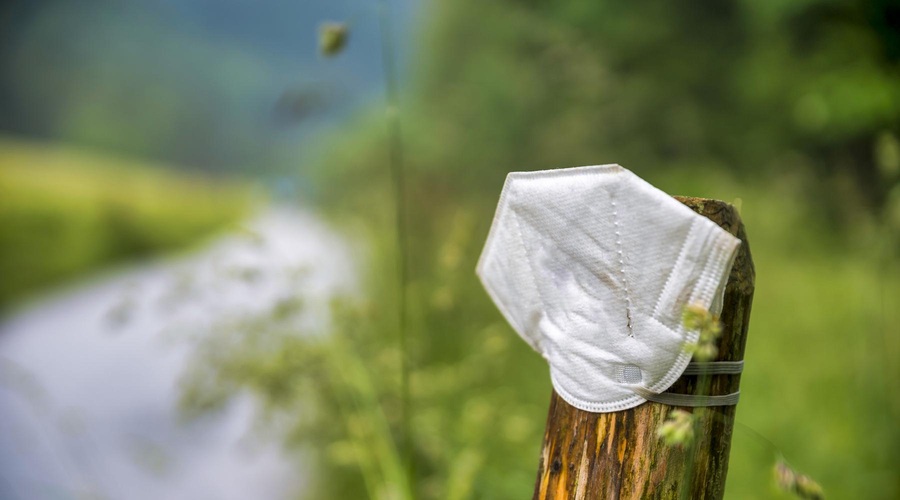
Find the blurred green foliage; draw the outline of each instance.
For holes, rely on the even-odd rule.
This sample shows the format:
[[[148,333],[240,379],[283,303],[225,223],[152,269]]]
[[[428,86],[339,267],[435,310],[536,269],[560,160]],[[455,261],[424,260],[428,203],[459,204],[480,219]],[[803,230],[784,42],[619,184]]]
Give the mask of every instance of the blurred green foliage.
[[[475,278],[474,270],[506,172],[618,162],[670,193],[725,199],[741,207],[757,268],[757,286],[726,496],[730,498],[779,498],[771,476],[777,455],[754,432],[767,436],[799,468],[818,480],[832,498],[896,498],[900,493],[896,472],[900,467],[900,334],[900,269],[897,259],[900,212],[897,148],[900,83],[896,6],[874,0],[846,4],[826,2],[470,2],[436,2],[416,75],[401,112],[408,165],[410,244],[410,317],[416,498],[524,498],[532,492],[550,387],[544,361],[515,337]],[[204,407],[202,394],[228,395],[248,389],[268,403],[270,421],[319,459],[315,497],[404,497],[395,443],[400,426],[395,231],[383,110],[376,110],[323,145],[328,154],[316,170],[323,204],[366,251],[369,273],[365,296],[340,309],[328,335],[306,337],[287,327],[259,341],[256,328],[236,329],[227,341],[212,341],[205,351],[214,360],[188,381],[187,407]]]
[[[197,241],[247,213],[252,198],[248,186],[174,172],[144,163],[58,146],[4,137],[0,139],[0,291],[0,310],[27,295],[47,286],[111,263],[183,247]]]
[[[675,173],[656,178],[658,185],[670,191],[730,199],[740,193],[758,278],[727,488],[727,498],[791,498],[776,491],[771,472],[778,454],[757,433],[774,442],[791,462],[821,483],[829,497],[894,498],[898,492],[896,472],[900,459],[896,421],[900,413],[900,341],[896,333],[900,312],[890,305],[900,302],[900,267],[870,246],[877,238],[858,243],[838,242],[820,231],[789,183],[773,189],[694,172],[690,177]],[[277,305],[261,317],[216,323],[186,381],[185,407],[196,411],[218,407],[237,393],[250,392],[264,402],[266,418],[260,426],[313,457],[314,498],[402,498],[402,460],[396,446],[400,424],[400,390],[393,277],[393,237],[388,199],[378,204],[371,199],[368,209],[343,218],[347,228],[372,252],[366,297],[342,299],[335,307],[335,322],[323,332],[298,331],[279,314]],[[411,306],[413,422],[418,485],[416,498],[527,498],[533,487],[550,390],[546,364],[510,330],[472,273],[492,216],[492,208],[476,211],[464,197],[429,206],[433,230],[415,246],[416,274],[410,286]]]

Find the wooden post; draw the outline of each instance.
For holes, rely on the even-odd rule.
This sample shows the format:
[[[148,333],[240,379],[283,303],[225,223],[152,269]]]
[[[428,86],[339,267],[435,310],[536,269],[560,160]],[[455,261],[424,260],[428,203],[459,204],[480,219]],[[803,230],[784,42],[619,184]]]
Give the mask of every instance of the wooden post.
[[[693,448],[668,447],[656,436],[657,429],[674,407],[650,401],[630,410],[608,413],[592,413],[573,408],[554,392],[551,399],[534,494],[534,499],[678,499],[685,487],[689,499],[718,499],[723,498],[736,406],[706,407]],[[742,241],[727,283],[721,320],[723,325],[717,361],[743,359],[754,288],[755,272],[744,228],[736,209],[725,202],[698,198],[676,197],[679,201],[715,222]],[[739,389],[740,375],[712,375],[709,394],[728,394]],[[698,376],[682,376],[667,392],[697,394]],[[694,456],[694,466],[688,466],[690,451]]]

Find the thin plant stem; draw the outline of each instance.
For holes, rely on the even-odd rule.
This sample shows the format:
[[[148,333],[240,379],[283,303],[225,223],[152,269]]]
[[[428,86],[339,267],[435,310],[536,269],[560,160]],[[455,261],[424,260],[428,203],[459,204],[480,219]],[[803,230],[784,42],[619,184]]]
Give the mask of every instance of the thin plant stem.
[[[735,429],[746,432],[746,435],[752,437],[757,443],[762,445],[768,449],[776,458],[784,458],[784,454],[780,448],[773,442],[754,428],[740,421],[735,418],[715,413],[709,413],[711,417],[716,419],[720,422],[733,425]]]
[[[408,482],[404,480],[405,474],[404,465],[390,434],[389,424],[378,401],[377,391],[361,359],[351,346],[338,335],[335,346],[327,353],[331,356],[332,366],[341,367],[335,371],[339,407],[349,434],[353,437],[352,442],[358,453],[358,460],[369,495],[372,499],[387,498],[401,500],[410,500],[415,498],[408,489]],[[364,417],[357,420],[357,425],[353,423],[354,410]]]
[[[754,438],[757,442],[762,444],[772,452],[774,456],[783,458],[784,455],[780,448],[769,439],[748,425],[736,420],[732,417],[731,421],[734,425],[743,430],[750,436]]]
[[[888,280],[893,277],[896,247],[894,238],[895,234],[891,229],[886,210],[882,210],[877,223],[880,244],[875,246],[875,265],[873,269],[877,274],[876,280],[880,294],[877,300],[880,307],[876,327],[881,333],[879,349],[881,353],[872,353],[884,357],[883,369],[885,373],[881,374],[875,373],[876,376],[881,375],[886,382],[883,392],[892,396],[888,398],[889,415],[900,413],[900,400],[897,389],[896,378],[890,368],[897,366],[897,352],[893,346],[887,313]]]
[[[702,427],[703,418],[710,418],[731,424],[742,430],[769,449],[775,457],[783,459],[784,455],[780,448],[767,438],[751,427],[733,418],[718,414],[712,408],[700,407],[695,410],[694,429],[695,438],[688,450],[688,462],[685,474],[685,480],[682,484],[679,494],[679,500],[690,499],[690,491],[696,460],[696,454],[700,437],[699,431]],[[711,388],[712,375],[705,372],[700,375],[698,382],[698,390],[700,394],[708,394]]]
[[[694,438],[688,449],[687,455],[688,459],[687,467],[685,471],[685,477],[682,483],[679,496],[680,500],[690,500],[691,486],[693,479],[694,470],[697,462],[696,457],[701,437],[699,432],[702,428],[702,422],[708,410],[706,407],[697,407],[694,412],[693,426],[694,432]],[[698,384],[698,388],[699,394],[707,395],[710,391],[711,383],[711,376],[705,369],[699,377]]]
[[[415,493],[415,466],[412,453],[410,384],[411,358],[409,346],[407,313],[408,299],[408,259],[407,210],[405,176],[402,149],[402,140],[399,116],[398,87],[392,39],[391,16],[387,0],[378,0],[380,36],[387,111],[389,150],[389,160],[396,201],[395,206],[397,245],[397,284],[399,289],[398,298],[398,341],[401,354],[400,371],[401,427],[402,447],[410,491]]]

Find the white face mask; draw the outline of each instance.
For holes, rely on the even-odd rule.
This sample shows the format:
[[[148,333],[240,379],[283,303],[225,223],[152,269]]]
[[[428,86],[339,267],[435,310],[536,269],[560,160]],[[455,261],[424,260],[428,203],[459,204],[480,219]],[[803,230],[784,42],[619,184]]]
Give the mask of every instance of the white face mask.
[[[486,289],[513,329],[549,362],[552,382],[559,395],[573,406],[591,412],[611,412],[635,407],[670,387],[683,374],[691,358],[684,345],[696,342],[699,334],[680,325],[683,306],[694,303],[719,314],[724,288],[740,240],[620,166],[608,165],[546,171],[510,173],[506,179],[492,226],[476,270]]]

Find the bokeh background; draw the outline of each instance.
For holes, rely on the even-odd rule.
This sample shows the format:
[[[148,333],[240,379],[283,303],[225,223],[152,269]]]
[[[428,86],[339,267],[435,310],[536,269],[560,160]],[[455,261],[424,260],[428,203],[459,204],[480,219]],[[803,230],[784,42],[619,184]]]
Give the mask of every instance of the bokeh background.
[[[771,471],[779,454],[821,483],[829,498],[900,498],[900,4],[889,0],[683,1],[340,1],[147,0],[71,2],[6,1],[0,9],[0,274],[0,495],[4,498],[522,498],[531,495],[551,387],[544,362],[513,334],[478,283],[474,270],[506,172],[618,162],[669,193],[724,199],[741,209],[756,266],[757,284],[727,485],[727,498],[778,498]],[[322,22],[343,22],[349,35],[342,49],[328,55],[318,46]],[[400,343],[398,261],[408,266],[406,342]],[[401,198],[408,244],[398,246],[396,209]],[[398,102],[385,102],[385,86],[391,76],[398,78]],[[393,72],[384,69],[385,35],[398,64]],[[408,411],[404,411],[403,359],[409,363]],[[399,119],[401,141],[392,143],[390,120]],[[392,175],[400,166],[404,174],[402,198]]]

